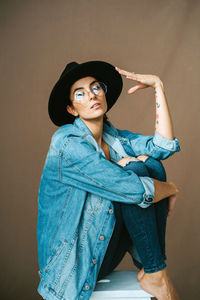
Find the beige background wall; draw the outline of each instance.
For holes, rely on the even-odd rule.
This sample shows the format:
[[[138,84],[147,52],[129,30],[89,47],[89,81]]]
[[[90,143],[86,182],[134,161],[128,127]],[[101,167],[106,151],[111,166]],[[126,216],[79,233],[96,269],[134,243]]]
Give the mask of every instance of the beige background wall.
[[[172,278],[183,300],[198,298],[200,291],[200,270],[199,255],[200,251],[199,224],[200,199],[199,194],[199,123],[200,101],[199,97],[200,47],[200,2],[193,0],[100,0],[77,0],[73,1],[65,0],[54,1],[24,0],[13,1],[5,0],[0,2],[1,72],[1,213],[1,279],[0,296],[2,300],[10,299],[41,299],[36,290],[39,279],[38,275],[36,234],[38,186],[51,136],[57,128],[50,122],[47,112],[47,105],[49,94],[55,82],[67,63],[72,61],[83,62],[90,60],[105,60],[126,70],[147,74],[156,74],[162,79],[174,124],[175,136],[179,139],[182,151],[163,162],[168,174],[168,180],[175,182],[181,191],[175,211],[168,221],[167,241],[168,261],[168,268]],[[131,82],[125,80],[123,93],[117,103],[108,115],[112,123],[118,128],[127,129],[149,135],[154,135],[155,105],[153,89],[142,90],[132,95],[127,95],[127,89],[131,86]],[[128,255],[119,268],[132,268],[129,256]]]

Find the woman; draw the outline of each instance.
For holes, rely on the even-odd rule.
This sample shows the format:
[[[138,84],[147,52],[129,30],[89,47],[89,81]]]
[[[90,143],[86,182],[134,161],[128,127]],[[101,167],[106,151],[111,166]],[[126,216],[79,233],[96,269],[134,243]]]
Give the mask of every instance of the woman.
[[[178,140],[174,137],[171,120],[163,90],[163,84],[157,76],[149,75],[140,75],[122,70],[102,61],[92,61],[80,64],[74,62],[67,64],[51,93],[49,101],[49,115],[54,124],[60,127],[53,135],[45,163],[40,185],[38,205],[38,228],[37,226],[40,283],[37,291],[47,300],[62,299],[89,299],[97,281],[112,271],[122,259],[127,250],[130,253],[136,266],[141,269],[138,273],[138,279],[142,288],[156,297],[160,300],[171,299],[178,299],[175,291],[166,271],[165,257],[165,233],[166,219],[173,209],[178,190],[175,184],[171,182],[166,182],[165,172],[160,160],[165,159],[174,153],[180,151]],[[146,136],[128,131],[115,128],[113,124],[107,120],[106,113],[116,102],[122,90],[122,75],[138,82],[137,86],[130,89],[129,93],[150,86],[156,90],[156,130],[154,136]]]

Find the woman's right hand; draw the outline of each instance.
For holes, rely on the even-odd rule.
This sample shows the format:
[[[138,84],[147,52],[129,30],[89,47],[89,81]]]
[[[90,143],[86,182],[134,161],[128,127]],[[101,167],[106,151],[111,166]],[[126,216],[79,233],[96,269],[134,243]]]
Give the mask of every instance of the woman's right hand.
[[[157,202],[168,197],[169,197],[169,207],[168,216],[172,214],[170,213],[173,211],[175,204],[179,191],[176,185],[172,182],[165,182],[157,180],[152,178],[152,179],[154,182],[155,189],[154,198],[154,202]]]
[[[174,209],[177,198],[177,195],[173,195],[169,197],[169,201],[168,212],[168,218],[172,213],[172,212]]]
[[[179,194],[179,191],[176,185],[172,182],[170,182],[173,187],[174,187],[175,193],[173,195],[169,196],[169,202],[168,211],[168,215],[169,217],[172,213],[172,212],[174,209],[178,194]]]
[[[179,191],[176,185],[172,182],[165,182],[157,180],[153,178],[151,178],[154,182],[155,189],[154,198],[154,203],[166,198],[169,197],[169,203],[168,212],[168,216],[170,216],[175,206],[175,205]],[[134,159],[132,158],[134,157],[125,157],[118,161],[118,164],[124,167],[127,164]],[[144,161],[146,160],[147,156],[146,157],[145,155],[144,160],[142,158],[138,159],[139,158],[134,158],[135,161],[143,160]]]

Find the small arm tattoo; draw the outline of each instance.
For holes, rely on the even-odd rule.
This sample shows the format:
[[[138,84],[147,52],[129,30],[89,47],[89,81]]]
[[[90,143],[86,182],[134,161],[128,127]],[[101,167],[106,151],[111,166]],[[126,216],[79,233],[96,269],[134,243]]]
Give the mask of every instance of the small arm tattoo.
[[[156,104],[157,108],[161,107],[160,106],[160,105],[157,101]]]

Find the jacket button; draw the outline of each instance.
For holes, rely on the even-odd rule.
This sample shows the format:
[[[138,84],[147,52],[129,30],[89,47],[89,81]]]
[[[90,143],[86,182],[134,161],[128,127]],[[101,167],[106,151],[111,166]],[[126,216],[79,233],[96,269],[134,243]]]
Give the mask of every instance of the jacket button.
[[[109,209],[109,214],[113,214],[114,210],[113,212],[113,209]]]
[[[89,285],[85,285],[85,289],[88,290],[90,289],[90,286]]]
[[[150,198],[145,198],[146,202],[153,202],[153,198],[149,197]]]
[[[94,265],[95,264],[97,263],[97,259],[93,259],[92,261]]]
[[[100,237],[100,240],[105,240],[105,238],[102,234]]]

